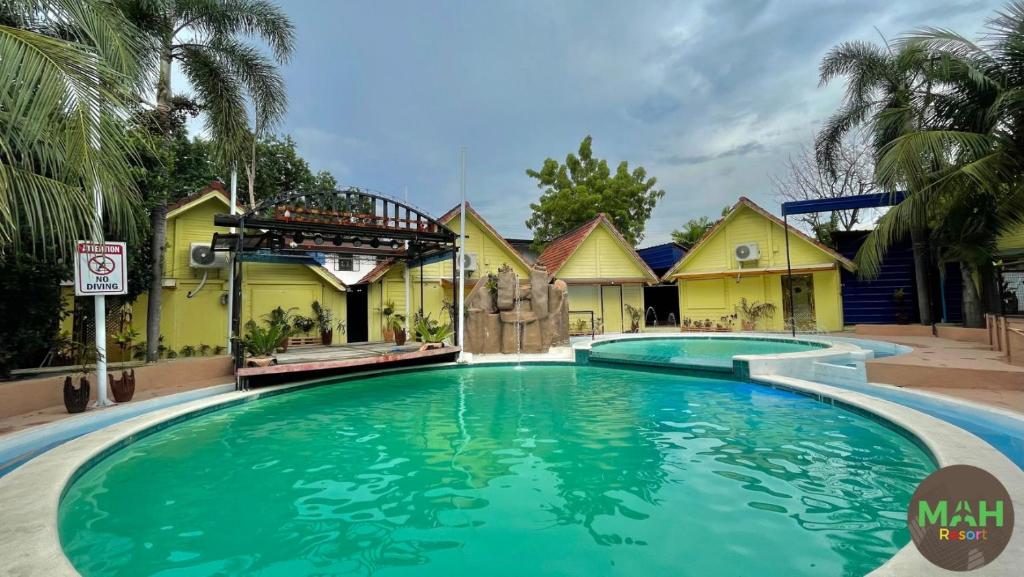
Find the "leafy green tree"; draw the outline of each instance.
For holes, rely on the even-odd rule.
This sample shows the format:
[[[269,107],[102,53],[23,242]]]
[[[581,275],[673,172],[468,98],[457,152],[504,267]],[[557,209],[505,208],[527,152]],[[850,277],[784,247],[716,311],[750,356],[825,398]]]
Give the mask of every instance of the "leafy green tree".
[[[543,190],[538,203],[531,203],[532,215],[525,223],[534,233],[534,247],[538,248],[602,213],[607,215],[627,240],[634,245],[643,239],[645,225],[655,205],[666,192],[655,188],[657,180],[648,176],[644,168],[638,167],[631,171],[626,161],[620,162],[613,175],[606,160],[594,158],[592,152],[592,137],[588,135],[582,142],[577,154],[568,154],[564,165],[548,157],[540,170],[527,169],[526,174],[537,181],[537,187]]]
[[[674,230],[671,235],[673,241],[688,250],[697,244],[704,235],[715,223],[707,216],[694,219],[690,219],[681,229]]]
[[[251,144],[247,105],[251,105],[257,126],[267,126],[282,115],[286,107],[286,92],[277,65],[288,59],[294,47],[294,27],[283,11],[268,0],[114,0],[145,35],[149,49],[148,58],[155,70],[156,109],[167,138],[171,141],[173,92],[171,83],[173,66],[178,65],[191,85],[218,156],[225,164],[245,158]],[[157,360],[164,253],[166,241],[166,200],[152,202],[150,214],[152,235],[152,263],[147,316],[147,360]],[[258,38],[268,46],[273,56],[269,56],[246,39]]]
[[[61,282],[72,274],[68,265],[25,252],[12,252],[0,255],[0,312],[0,342],[4,343],[0,350],[0,378],[8,378],[12,369],[24,366],[38,366],[46,352],[54,346],[60,321],[65,313],[61,292]]]
[[[137,99],[136,89],[144,71],[136,55],[140,49],[134,27],[105,0],[7,0],[0,4],[0,132],[4,133],[0,154],[0,254],[27,241],[33,249],[66,254],[75,239],[94,236],[94,184],[100,184],[107,223],[131,237],[139,198],[131,177],[131,147],[126,136],[124,119]]]

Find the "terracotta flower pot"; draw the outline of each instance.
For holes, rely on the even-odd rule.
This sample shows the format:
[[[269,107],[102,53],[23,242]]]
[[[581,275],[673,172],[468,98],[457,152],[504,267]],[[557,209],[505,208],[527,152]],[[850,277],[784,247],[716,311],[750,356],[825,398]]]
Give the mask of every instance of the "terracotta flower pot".
[[[68,376],[65,380],[63,390],[64,403],[68,413],[80,413],[86,410],[90,397],[90,383],[86,377],[81,377],[77,389],[72,383],[72,377]]]
[[[133,398],[135,390],[135,381],[134,368],[129,371],[122,371],[122,375],[121,379],[115,379],[112,375],[108,374],[108,379],[113,396],[115,401],[120,403],[129,401]]]

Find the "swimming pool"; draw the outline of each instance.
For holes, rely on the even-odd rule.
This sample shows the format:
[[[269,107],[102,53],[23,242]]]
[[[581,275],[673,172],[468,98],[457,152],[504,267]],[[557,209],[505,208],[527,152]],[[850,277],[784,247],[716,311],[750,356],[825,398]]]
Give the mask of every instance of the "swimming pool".
[[[153,574],[380,575],[710,575],[727,566],[733,574],[798,575],[865,575],[907,543],[904,514],[913,489],[935,466],[913,440],[876,420],[795,394],[750,383],[606,366],[534,365],[416,370],[350,380],[256,400],[175,424],[135,441],[86,469],[67,489],[60,505],[59,528],[64,551],[85,577]]]
[[[683,337],[655,337],[633,338],[595,342],[591,347],[590,358],[600,361],[630,362],[640,364],[700,368],[731,371],[733,367],[733,357],[739,355],[757,355],[795,353],[828,348],[828,344],[802,340],[721,336],[711,337],[687,336]]]

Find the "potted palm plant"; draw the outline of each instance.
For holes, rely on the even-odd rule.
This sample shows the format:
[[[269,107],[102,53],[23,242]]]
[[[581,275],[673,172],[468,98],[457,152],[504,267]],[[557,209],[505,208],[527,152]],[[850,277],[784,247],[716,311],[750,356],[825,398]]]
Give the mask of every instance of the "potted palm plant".
[[[423,343],[420,350],[426,350],[443,347],[446,340],[450,338],[454,333],[451,323],[442,325],[428,315],[417,315],[415,325],[415,329],[418,340]]]
[[[640,325],[641,313],[640,309],[629,304],[625,304],[624,307],[630,319],[631,324],[629,332],[632,333],[638,333],[640,329]]]
[[[311,306],[313,313],[313,319],[320,332],[321,344],[326,346],[332,344],[334,326],[333,315],[332,311],[322,306],[318,301],[314,301]]]
[[[749,301],[744,296],[735,307],[736,313],[741,319],[742,329],[745,331],[755,331],[759,322],[773,317],[777,309],[775,305],[769,302]]]
[[[288,338],[292,332],[292,324],[295,313],[299,307],[291,307],[288,309],[278,306],[263,317],[267,324],[280,326],[283,330],[281,332],[283,336],[277,346],[283,351],[287,351],[288,345]]]
[[[388,331],[392,333],[394,338],[394,343],[398,346],[402,346],[406,343],[407,335],[405,328],[405,316],[401,314],[394,314],[389,317],[387,324]]]
[[[381,311],[383,318],[383,338],[386,342],[394,339],[394,335],[390,325],[391,318],[395,313],[395,304],[393,300],[388,300],[382,306]]]
[[[267,322],[259,324],[251,320],[246,323],[247,332],[242,341],[243,346],[251,359],[246,363],[250,366],[264,366],[276,364],[276,359],[272,356],[280,347],[280,343],[288,338],[291,329],[282,324]]]

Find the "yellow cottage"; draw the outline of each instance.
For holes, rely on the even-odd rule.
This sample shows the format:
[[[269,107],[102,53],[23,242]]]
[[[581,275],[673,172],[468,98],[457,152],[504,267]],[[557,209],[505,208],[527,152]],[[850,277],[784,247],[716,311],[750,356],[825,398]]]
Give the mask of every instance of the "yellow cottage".
[[[786,294],[787,269],[784,225],[782,221],[747,198],[741,197],[729,212],[664,276],[664,280],[678,282],[682,323],[709,320],[717,324],[721,318],[735,314],[741,299],[746,298],[749,303],[772,303],[777,313],[755,327],[759,330],[781,331],[788,328],[785,321],[790,315]],[[840,275],[839,266],[851,271],[856,268],[853,262],[790,226],[789,240],[792,270],[795,317],[798,330],[834,331],[843,329]],[[734,328],[742,328],[738,320]]]
[[[356,284],[368,284],[367,298],[368,334],[370,341],[382,340],[384,329],[384,310],[388,304],[394,304],[394,312],[410,317],[420,310],[421,302],[424,313],[441,322],[447,322],[448,314],[444,304],[453,302],[452,261],[448,258],[421,267],[413,265],[409,268],[408,305],[406,295],[406,263],[390,260],[381,262]],[[522,278],[526,279],[531,265],[467,202],[466,235],[467,275],[465,288],[467,293],[474,287],[477,281],[491,273],[496,273],[501,266],[508,265]],[[460,234],[460,206],[458,205],[437,219],[456,234]]]
[[[214,215],[229,212],[230,202],[221,183],[216,181],[201,191],[169,206],[167,217],[167,241],[164,266],[161,330],[164,346],[180,354],[183,348],[226,347],[228,339],[228,321],[227,298],[229,290],[227,267],[202,269],[190,266],[190,249],[194,243],[210,244],[214,232],[225,232],[224,228],[213,226]],[[261,317],[278,306],[285,308],[298,307],[297,314],[311,315],[311,302],[316,300],[332,311],[336,321],[344,321],[346,316],[346,286],[326,269],[314,261],[304,264],[244,263],[243,272],[242,323]],[[145,339],[147,294],[143,293],[131,306],[126,321]],[[124,328],[120,326],[121,321],[111,322],[117,315],[108,310],[108,352],[113,360],[119,360],[117,348],[112,341],[116,333]],[[334,342],[345,342],[345,336],[334,330]],[[70,331],[70,318],[64,328]],[[73,297],[73,291],[68,290],[68,298]]]
[[[590,314],[593,314],[597,332],[614,333],[630,331],[633,327],[628,307],[639,311],[640,317],[637,330],[643,330],[643,316],[644,306],[643,285],[657,283],[657,277],[607,217],[603,213],[579,227],[551,241],[538,258],[537,264],[543,266],[550,277],[567,282],[570,308],[570,332],[575,333],[590,332]]]

